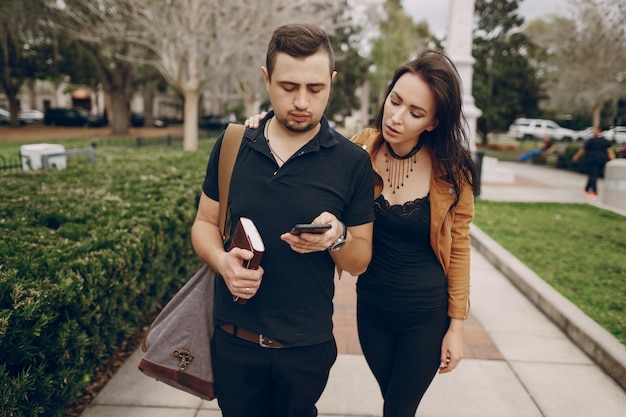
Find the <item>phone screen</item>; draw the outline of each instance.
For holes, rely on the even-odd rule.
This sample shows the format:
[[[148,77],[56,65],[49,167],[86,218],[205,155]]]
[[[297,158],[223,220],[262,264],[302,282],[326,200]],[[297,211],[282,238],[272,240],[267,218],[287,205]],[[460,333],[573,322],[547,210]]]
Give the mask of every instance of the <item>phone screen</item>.
[[[313,233],[320,234],[325,232],[331,228],[331,224],[297,224],[291,229],[290,233],[294,234],[309,233]]]

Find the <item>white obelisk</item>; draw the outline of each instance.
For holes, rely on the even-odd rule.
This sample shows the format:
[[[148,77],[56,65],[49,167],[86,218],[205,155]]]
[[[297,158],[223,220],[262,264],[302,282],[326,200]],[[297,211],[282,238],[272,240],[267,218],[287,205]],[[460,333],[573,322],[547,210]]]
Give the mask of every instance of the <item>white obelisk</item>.
[[[451,0],[448,24],[448,30],[446,42],[446,52],[455,64],[461,77],[463,88],[463,110],[468,121],[469,129],[470,150],[474,153],[476,150],[476,128],[477,120],[482,114],[481,110],[475,106],[472,91],[473,64],[475,60],[472,55],[473,28],[474,12],[474,0]]]

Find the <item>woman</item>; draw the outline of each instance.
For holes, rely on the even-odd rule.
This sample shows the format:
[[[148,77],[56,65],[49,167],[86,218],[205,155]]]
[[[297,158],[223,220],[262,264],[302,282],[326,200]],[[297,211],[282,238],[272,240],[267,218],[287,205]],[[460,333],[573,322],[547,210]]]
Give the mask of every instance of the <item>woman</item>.
[[[469,307],[470,226],[474,213],[474,197],[480,193],[465,131],[460,78],[453,64],[442,52],[427,49],[396,70],[374,122],[374,127],[365,129],[351,139],[370,154],[376,181],[375,193],[376,218],[374,224],[373,257],[366,272],[359,276],[357,284],[357,318],[360,343],[367,362],[379,384],[384,400],[384,417],[413,417],[421,400],[437,371],[444,374],[456,368],[463,355],[463,330]],[[253,126],[255,122],[252,117],[246,123]]]
[[[474,215],[474,196],[479,194],[479,187],[465,132],[460,78],[452,62],[441,52],[427,50],[397,69],[387,90],[385,102],[379,107],[373,127],[360,132],[352,139],[370,154],[377,179],[375,194],[376,216],[374,225],[373,258],[366,272],[359,277],[357,284],[357,316],[359,336],[364,355],[380,386],[384,399],[384,417],[414,416],[423,395],[437,372],[446,373],[456,368],[463,355],[463,330],[468,311],[470,250],[469,227]]]

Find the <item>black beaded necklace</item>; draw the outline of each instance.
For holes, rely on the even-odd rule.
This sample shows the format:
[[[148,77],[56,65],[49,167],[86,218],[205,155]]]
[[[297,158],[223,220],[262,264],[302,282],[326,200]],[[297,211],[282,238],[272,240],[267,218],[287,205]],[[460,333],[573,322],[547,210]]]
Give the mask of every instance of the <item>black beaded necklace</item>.
[[[416,155],[420,150],[424,142],[420,141],[405,155],[400,155],[396,154],[388,142],[384,141],[386,148],[385,155],[385,160],[387,176],[387,181],[394,194],[396,190],[404,186],[404,178],[409,178],[409,173],[413,171],[413,167],[412,165],[416,163]],[[412,163],[408,159],[412,157]],[[388,158],[390,154],[392,158]]]

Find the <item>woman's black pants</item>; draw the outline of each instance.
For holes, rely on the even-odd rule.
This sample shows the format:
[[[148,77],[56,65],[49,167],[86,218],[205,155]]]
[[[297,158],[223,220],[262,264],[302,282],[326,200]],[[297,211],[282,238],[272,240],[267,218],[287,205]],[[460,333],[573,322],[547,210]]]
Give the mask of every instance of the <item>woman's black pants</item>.
[[[447,307],[437,311],[417,312],[393,312],[378,308],[357,300],[357,320],[360,342],[365,358],[379,385],[384,401],[383,417],[413,417],[424,394],[438,370],[440,363],[442,340],[449,326],[450,319],[447,314]]]

